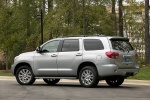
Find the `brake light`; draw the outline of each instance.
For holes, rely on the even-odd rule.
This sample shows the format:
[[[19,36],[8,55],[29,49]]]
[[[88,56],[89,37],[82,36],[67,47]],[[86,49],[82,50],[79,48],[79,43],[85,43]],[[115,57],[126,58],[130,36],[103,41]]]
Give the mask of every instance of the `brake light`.
[[[115,52],[106,52],[107,57],[114,59],[117,59],[119,57],[119,53]]]

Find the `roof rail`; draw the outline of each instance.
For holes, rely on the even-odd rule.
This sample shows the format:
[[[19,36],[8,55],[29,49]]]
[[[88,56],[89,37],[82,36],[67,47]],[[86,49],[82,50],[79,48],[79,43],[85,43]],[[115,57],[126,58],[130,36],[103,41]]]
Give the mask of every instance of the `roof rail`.
[[[65,36],[61,36],[57,37],[59,38],[72,37],[92,37],[97,36],[98,38],[98,36],[102,37],[106,35],[99,34],[95,34],[93,35],[73,35]]]

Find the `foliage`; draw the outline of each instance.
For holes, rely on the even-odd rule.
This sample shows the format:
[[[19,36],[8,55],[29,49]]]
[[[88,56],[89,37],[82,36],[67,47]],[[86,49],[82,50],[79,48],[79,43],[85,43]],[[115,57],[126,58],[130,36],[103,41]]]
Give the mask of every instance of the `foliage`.
[[[21,5],[13,3],[7,2],[4,1],[6,0],[0,0],[3,1],[0,5],[0,25],[0,50],[2,50],[5,54],[5,62],[7,67],[5,68],[10,67],[11,63],[12,65],[13,59],[13,58],[22,52],[29,51],[26,46],[27,46],[31,43],[30,46],[35,47],[35,44],[33,44],[36,43],[40,40],[39,39],[35,40],[37,42],[34,42],[29,38],[31,38],[33,37],[32,34],[36,34],[38,32],[37,27],[39,26],[38,21],[34,18],[36,13],[32,6],[27,9],[27,4],[29,4],[31,3],[30,0],[29,0],[25,2]],[[29,41],[32,41],[33,43],[32,43]]]
[[[144,38],[144,10],[143,12],[144,8],[144,3],[137,3],[133,0],[134,1],[128,0],[125,1],[129,4],[131,5],[124,6],[123,10],[124,8],[124,35],[130,39],[130,41],[135,49],[138,53],[140,59],[141,60],[139,61],[144,60],[145,43],[144,40],[145,36]]]
[[[97,34],[110,35],[116,35],[117,30],[114,31],[114,25],[118,26],[118,21],[115,21],[115,25],[114,22],[114,14],[111,13],[112,2],[116,2],[117,5],[118,0],[83,0],[68,0],[0,0],[0,48],[5,54],[5,62],[9,64],[8,66],[13,63],[13,58],[19,54],[23,52],[32,51],[30,50],[35,50],[36,47],[40,45],[40,20],[37,19],[37,14],[39,13],[39,9],[43,8],[44,36],[44,42],[52,38],[55,38],[60,36],[77,35],[82,35],[84,26],[85,24],[85,31],[87,35]],[[134,12],[141,12],[143,8],[143,3],[139,4],[135,2],[130,0],[123,0],[130,5],[122,8],[124,13],[123,19],[124,23],[124,33],[126,33],[126,36],[130,38],[131,35],[134,39],[143,41],[144,35],[144,31],[142,27],[144,25],[143,20],[144,20],[143,15],[138,15],[142,17],[142,21],[140,23],[135,20],[138,20],[134,18]],[[141,41],[136,41],[131,39],[131,41],[134,46],[140,52],[144,48],[137,44]],[[117,15],[116,16],[115,20],[118,20]],[[84,2],[85,7],[82,6]],[[116,7],[117,12],[118,8]],[[141,43],[144,45],[144,42]]]

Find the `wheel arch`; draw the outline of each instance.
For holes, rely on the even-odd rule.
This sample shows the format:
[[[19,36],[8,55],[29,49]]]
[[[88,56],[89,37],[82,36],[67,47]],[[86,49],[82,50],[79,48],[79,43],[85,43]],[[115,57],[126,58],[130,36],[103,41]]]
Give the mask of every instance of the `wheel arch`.
[[[82,62],[79,66],[77,70],[77,79],[79,77],[79,73],[81,70],[83,68],[87,66],[92,66],[92,67],[96,68],[97,72],[98,72],[96,65],[92,62]]]
[[[20,62],[22,63],[18,63],[15,68],[14,70],[14,74],[16,77],[16,73],[19,68],[24,65],[25,65],[31,68],[32,71],[31,65],[30,64],[25,62]]]

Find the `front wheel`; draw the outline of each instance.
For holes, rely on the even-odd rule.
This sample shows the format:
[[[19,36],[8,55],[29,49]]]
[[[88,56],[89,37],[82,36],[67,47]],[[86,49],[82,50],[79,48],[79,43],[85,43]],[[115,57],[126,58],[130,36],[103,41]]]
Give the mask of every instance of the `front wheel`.
[[[22,66],[17,70],[16,74],[16,78],[18,83],[22,85],[29,85],[34,83],[35,81],[35,80],[32,70],[29,66]]]
[[[52,85],[54,85],[60,81],[60,79],[43,79],[45,83]]]
[[[115,77],[113,78],[114,77],[106,79],[106,83],[111,86],[114,87],[120,86],[124,81],[124,77]]]
[[[87,67],[82,68],[79,74],[79,80],[81,85],[85,87],[93,87],[97,86],[98,82],[99,82],[98,78],[98,74],[96,68],[95,68],[91,66],[87,66]]]

